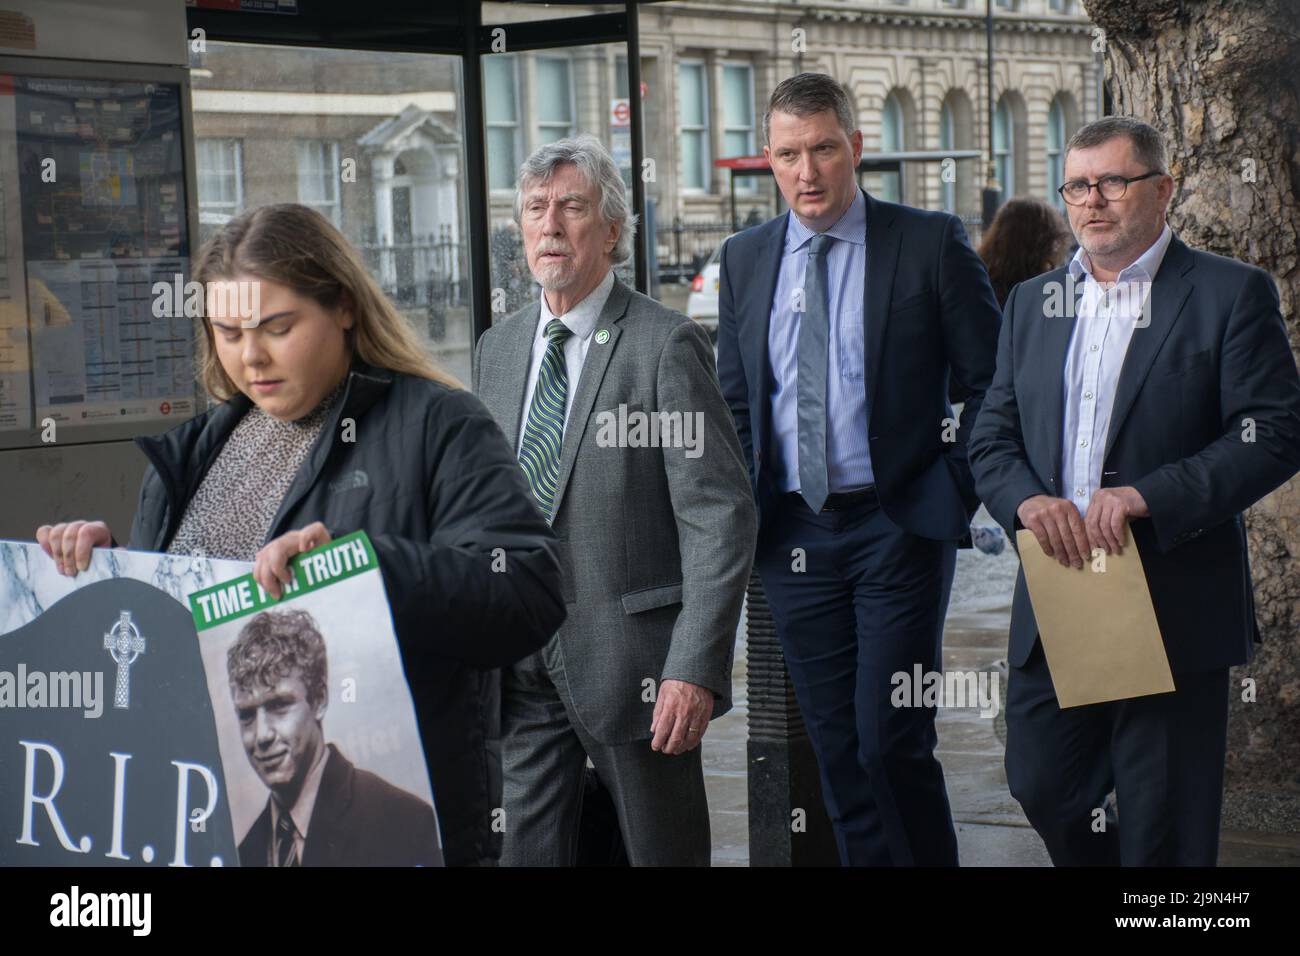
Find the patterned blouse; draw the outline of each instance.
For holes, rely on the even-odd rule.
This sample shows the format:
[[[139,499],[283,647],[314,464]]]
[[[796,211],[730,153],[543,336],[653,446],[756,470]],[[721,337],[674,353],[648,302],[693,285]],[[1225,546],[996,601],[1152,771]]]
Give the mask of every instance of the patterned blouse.
[[[252,561],[260,549],[286,493],[322,431],[331,410],[343,391],[346,378],[312,412],[292,422],[279,421],[254,404],[235,427],[189,503],[167,552],[174,554],[202,554],[208,557]]]

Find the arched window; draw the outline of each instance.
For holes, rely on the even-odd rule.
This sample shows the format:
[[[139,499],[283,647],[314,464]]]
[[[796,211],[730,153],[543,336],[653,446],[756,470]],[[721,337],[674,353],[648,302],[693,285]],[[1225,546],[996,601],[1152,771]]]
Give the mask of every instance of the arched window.
[[[938,175],[939,195],[942,208],[950,212],[968,215],[979,210],[978,190],[983,181],[984,169],[982,161],[962,160],[927,167],[927,175]],[[941,103],[939,135],[941,150],[969,150],[977,148],[973,109],[969,96],[960,87],[948,90]]]
[[[882,111],[881,152],[900,152],[906,149],[903,106],[896,92],[891,92],[886,99]],[[881,198],[890,202],[902,202],[901,177],[897,172],[886,172],[881,174],[882,185]]]
[[[1047,131],[1047,200],[1063,211],[1065,206],[1057,188],[1064,182],[1064,147],[1066,140],[1066,117],[1059,96],[1052,101],[1049,111]]]
[[[1015,195],[1015,172],[1013,132],[1014,128],[1012,113],[1005,96],[997,104],[993,133],[993,147],[996,177],[1001,189],[1001,201],[1005,201]]]

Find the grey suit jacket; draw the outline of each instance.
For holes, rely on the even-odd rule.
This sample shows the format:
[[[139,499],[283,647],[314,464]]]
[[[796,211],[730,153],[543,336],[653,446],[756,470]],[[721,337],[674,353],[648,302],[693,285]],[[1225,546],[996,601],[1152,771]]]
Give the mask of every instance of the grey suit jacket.
[[[579,720],[596,740],[609,746],[648,738],[659,681],[672,678],[704,686],[715,693],[714,718],[730,709],[734,637],[753,560],[757,519],[748,477],[731,414],[721,394],[709,339],[694,321],[632,290],[616,279],[589,346],[567,423],[562,446],[553,527],[559,540],[568,618],[557,634],[565,674]],[[476,346],[473,370],[475,391],[516,448],[540,303],[533,303],[489,329]],[[702,425],[698,457],[689,457],[685,447],[631,446],[637,434],[629,429],[629,441],[612,444],[622,404],[628,415],[679,412]]]

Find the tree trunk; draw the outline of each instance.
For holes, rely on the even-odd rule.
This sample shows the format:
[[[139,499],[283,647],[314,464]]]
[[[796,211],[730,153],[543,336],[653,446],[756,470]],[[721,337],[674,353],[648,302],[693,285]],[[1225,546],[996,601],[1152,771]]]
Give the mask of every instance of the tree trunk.
[[[1136,116],[1156,126],[1164,136],[1176,189],[1169,213],[1170,225],[1188,245],[1255,264],[1270,272],[1277,283],[1293,353],[1300,344],[1300,62],[1300,4],[1293,0],[1084,0],[1088,16],[1103,31],[1107,83],[1116,114]],[[1224,825],[1228,828],[1295,829],[1300,797],[1300,548],[1300,480],[1294,479],[1250,510],[1247,520],[1258,617],[1264,640],[1253,663],[1233,669]],[[1257,702],[1244,701],[1246,678],[1254,680]]]

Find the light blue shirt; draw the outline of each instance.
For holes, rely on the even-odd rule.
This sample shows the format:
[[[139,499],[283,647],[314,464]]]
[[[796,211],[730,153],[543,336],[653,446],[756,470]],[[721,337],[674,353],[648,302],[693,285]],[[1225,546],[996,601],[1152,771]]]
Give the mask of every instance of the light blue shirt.
[[[1173,237],[1167,224],[1156,242],[1118,275],[1110,291],[1103,290],[1092,275],[1090,259],[1081,247],[1068,265],[1068,274],[1076,283],[1077,301],[1076,321],[1066,358],[1063,384],[1064,394],[1062,484],[1063,495],[1074,503],[1081,515],[1085,514],[1092,497],[1101,486],[1104,453],[1117,386],[1123,362],[1133,334],[1143,334],[1143,314],[1153,282]]]
[[[866,201],[859,189],[850,208],[826,233],[835,239],[827,254],[829,319],[827,387],[827,452],[828,488],[830,493],[859,489],[874,483],[868,440],[867,388],[864,379],[864,304],[866,261]],[[797,375],[800,311],[795,310],[795,292],[803,288],[811,240],[815,234],[791,211],[788,215],[784,249],[769,323],[768,350],[773,375],[772,410],[772,467],[780,490],[799,491]]]

